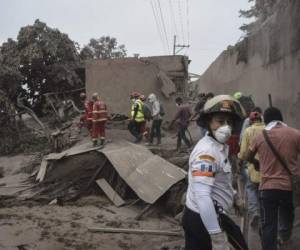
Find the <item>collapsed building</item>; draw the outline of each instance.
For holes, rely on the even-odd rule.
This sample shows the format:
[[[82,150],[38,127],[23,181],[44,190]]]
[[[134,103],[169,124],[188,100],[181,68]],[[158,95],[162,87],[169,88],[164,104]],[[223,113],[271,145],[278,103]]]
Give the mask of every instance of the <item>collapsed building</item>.
[[[169,119],[175,113],[174,104],[174,97],[179,96],[185,96],[188,88],[188,71],[189,59],[185,56],[175,55],[177,56],[157,56],[149,57],[96,60],[90,60],[86,62],[85,71],[86,69],[86,90],[89,97],[95,92],[98,92],[103,100],[107,103],[108,107],[110,113],[116,113],[125,115],[129,115],[129,96],[132,91],[138,91],[146,96],[151,93],[155,93],[163,104],[166,112],[166,118]]]

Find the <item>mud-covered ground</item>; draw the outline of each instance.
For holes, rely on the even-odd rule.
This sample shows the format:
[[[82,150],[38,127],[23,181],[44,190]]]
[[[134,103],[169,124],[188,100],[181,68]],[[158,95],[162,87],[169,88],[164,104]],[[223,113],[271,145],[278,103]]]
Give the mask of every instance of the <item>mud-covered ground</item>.
[[[99,249],[103,250],[122,249],[165,249],[162,247],[168,243],[174,242],[175,246],[180,246],[182,242],[178,237],[157,236],[149,235],[119,234],[115,234],[93,233],[88,231],[88,227],[109,227],[143,229],[173,230],[180,227],[162,217],[156,216],[149,216],[139,222],[133,218],[140,212],[140,209],[129,207],[117,208],[113,206],[103,197],[86,197],[78,202],[71,205],[66,205],[62,207],[54,205],[38,206],[40,205],[28,206],[16,206],[0,209],[0,249],[37,249],[53,250],[66,249]],[[22,244],[25,248],[19,248]],[[175,247],[174,249],[180,249]]]
[[[162,214],[157,210],[138,221],[134,218],[142,211],[143,206],[139,204],[117,208],[104,196],[98,195],[84,197],[73,203],[62,204],[64,206],[52,205],[43,205],[37,202],[23,202],[13,198],[8,200],[0,199],[0,250],[18,249],[29,250],[92,249],[110,250],[159,249],[180,249],[183,244],[183,237],[148,235],[96,233],[88,231],[89,227],[110,227],[139,229],[174,230],[181,230],[180,225],[173,219],[166,218],[167,214]],[[9,195],[14,196],[17,192],[28,188],[32,183],[28,182],[28,179],[33,172],[38,169],[40,161],[39,152],[31,154],[20,154],[12,156],[0,157],[0,164],[4,177],[0,179],[0,197]],[[126,130],[110,129],[107,137],[115,141],[121,138],[127,140],[133,140]],[[84,133],[80,137],[80,143],[84,143],[90,140]],[[174,138],[166,138],[164,143],[168,143],[173,144]]]
[[[16,200],[0,200],[0,249],[26,249],[39,250],[43,249],[47,250],[72,249],[101,249],[105,250],[120,249],[162,249],[166,245],[176,245],[172,249],[180,249],[176,247],[182,245],[182,237],[173,237],[146,235],[124,234],[115,234],[93,233],[88,230],[89,227],[109,227],[141,229],[173,230],[180,229],[180,225],[173,220],[167,219],[164,214],[160,214],[156,211],[138,222],[135,218],[141,211],[143,207],[140,205],[128,206],[116,208],[105,196],[98,196],[90,196],[84,197],[73,203],[62,204],[64,206],[52,205],[42,205],[37,202],[24,202]],[[32,162],[34,155],[19,155],[11,157],[0,157],[1,165],[4,170],[4,177],[0,179],[0,195],[15,195],[16,192],[27,188],[28,184],[25,182],[30,174],[24,172],[28,163]]]

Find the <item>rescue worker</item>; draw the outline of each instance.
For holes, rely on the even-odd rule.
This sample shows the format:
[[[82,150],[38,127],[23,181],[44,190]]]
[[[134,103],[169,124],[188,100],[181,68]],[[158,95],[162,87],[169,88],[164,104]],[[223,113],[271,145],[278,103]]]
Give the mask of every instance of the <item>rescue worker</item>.
[[[141,131],[140,131],[148,142],[149,139],[149,127],[147,127],[147,121],[149,122],[151,119],[151,111],[149,106],[147,105],[146,100],[147,99],[145,95],[141,95],[139,99],[142,101],[143,105],[143,112],[145,120],[144,121],[141,126]]]
[[[131,95],[131,118],[128,127],[128,129],[132,135],[136,138],[135,142],[137,143],[141,141],[143,137],[143,135],[141,132],[141,125],[142,127],[145,120],[143,110],[143,102],[139,99],[140,97],[140,93],[136,92],[133,92]]]
[[[248,249],[245,241],[239,227],[226,215],[232,207],[234,199],[234,191],[232,185],[231,165],[228,159],[228,147],[225,143],[231,135],[231,131],[240,120],[243,119],[244,111],[240,103],[229,95],[219,95],[209,100],[205,105],[201,118],[206,125],[208,132],[196,145],[189,158],[188,187],[186,198],[186,205],[184,211],[182,222],[185,234],[185,249],[188,250],[229,250],[231,245],[237,249]]]
[[[161,106],[159,101],[154,93],[151,93],[148,98],[149,102],[150,102],[151,106],[152,123],[150,135],[149,144],[150,145],[153,143],[154,137],[157,137],[157,145],[161,144],[161,127],[162,121],[161,110]]]
[[[99,137],[100,139],[100,145],[104,145],[105,141],[105,128],[107,120],[107,107],[105,103],[106,102],[101,101],[98,93],[94,93],[92,96],[93,102],[94,100],[93,111],[93,125],[92,136],[93,146],[97,146],[98,142]]]
[[[89,132],[90,136],[92,132],[92,121],[93,101],[89,100],[87,100],[86,93],[82,92],[81,94],[80,92],[80,100],[82,101],[84,108],[84,113],[80,118],[80,123],[79,128],[86,127]]]

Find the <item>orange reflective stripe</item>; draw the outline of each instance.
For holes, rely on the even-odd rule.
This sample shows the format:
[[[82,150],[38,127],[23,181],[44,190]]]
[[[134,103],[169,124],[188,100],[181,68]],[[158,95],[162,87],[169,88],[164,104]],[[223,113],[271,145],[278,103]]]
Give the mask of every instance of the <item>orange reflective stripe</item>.
[[[214,173],[212,172],[203,172],[199,170],[194,170],[193,172],[192,170],[192,175],[193,177],[200,176],[210,177],[214,177]]]
[[[201,155],[197,158],[200,160],[212,162],[215,162],[216,161],[215,158],[209,155]]]

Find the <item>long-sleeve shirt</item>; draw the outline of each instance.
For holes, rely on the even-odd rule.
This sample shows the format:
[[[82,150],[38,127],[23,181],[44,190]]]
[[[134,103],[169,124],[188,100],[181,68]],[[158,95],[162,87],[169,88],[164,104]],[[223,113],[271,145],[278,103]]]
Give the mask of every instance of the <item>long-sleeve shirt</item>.
[[[247,155],[248,155],[251,142],[256,138],[256,137],[265,127],[264,123],[260,122],[258,122],[253,124],[249,127],[245,129],[241,142],[240,151],[238,155],[238,157],[242,160],[246,160]],[[251,181],[256,183],[260,182],[260,176],[259,172],[255,170],[254,165],[250,163],[247,163],[248,170],[249,176]],[[259,160],[257,154],[255,159]]]
[[[206,228],[210,234],[215,234],[221,232],[221,229],[218,221],[218,217],[214,206],[214,202],[217,202],[219,206],[223,208],[225,213],[229,211],[233,203],[234,191],[232,185],[231,165],[228,159],[228,146],[220,143],[210,136],[206,134],[197,144],[191,154],[189,161],[188,182],[188,186],[186,202],[186,206],[193,211],[199,214]]]
[[[178,126],[182,128],[182,127],[186,127],[188,126],[191,115],[191,110],[189,105],[180,105],[175,115],[173,120],[176,121]]]
[[[160,104],[158,100],[155,100],[152,104],[152,114],[153,120],[157,120],[161,119],[160,112]]]

